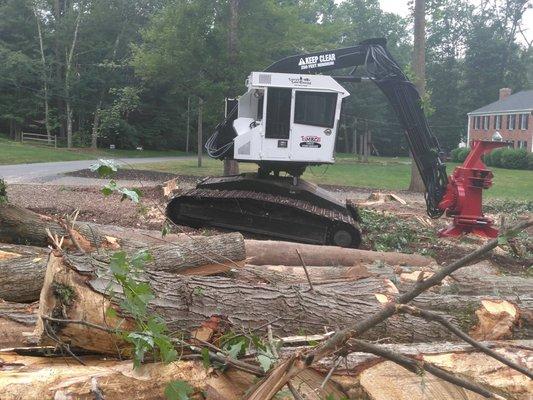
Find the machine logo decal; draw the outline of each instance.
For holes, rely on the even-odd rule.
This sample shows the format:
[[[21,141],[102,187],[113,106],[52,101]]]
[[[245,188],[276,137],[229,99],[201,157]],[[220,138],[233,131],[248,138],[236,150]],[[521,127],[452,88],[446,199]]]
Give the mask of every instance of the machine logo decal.
[[[318,136],[301,136],[301,138],[300,147],[311,148],[320,148],[321,146],[321,138]]]
[[[298,64],[302,70],[313,69],[318,67],[322,67],[334,65],[336,58],[335,53],[330,53],[328,54],[324,54],[316,56],[312,56],[301,58]]]
[[[307,86],[311,84],[311,79],[307,77],[303,78],[305,77],[300,76],[299,78],[289,78],[289,81],[293,84],[299,86]]]

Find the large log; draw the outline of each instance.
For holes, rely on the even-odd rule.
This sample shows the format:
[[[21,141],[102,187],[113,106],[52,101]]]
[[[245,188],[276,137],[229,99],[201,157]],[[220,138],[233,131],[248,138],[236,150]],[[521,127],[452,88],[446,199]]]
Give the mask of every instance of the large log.
[[[90,251],[100,248],[118,249],[120,245],[115,238],[107,237],[96,229],[90,224],[81,222],[75,224],[74,229],[56,219],[42,215],[36,213],[21,207],[8,203],[0,203],[0,242],[45,247],[52,243],[47,233],[48,229],[52,235],[67,238],[64,242],[64,248],[76,249],[79,245],[85,251]]]
[[[297,266],[302,264],[296,251],[297,249],[307,265],[312,265],[317,266],[324,265],[335,266],[339,265],[348,266],[354,266],[364,264],[370,264],[374,262],[382,262],[391,265],[408,265],[420,267],[427,266],[435,262],[430,258],[415,254],[408,254],[392,252],[379,252],[330,246],[324,246],[278,241],[246,240],[246,247],[249,263],[255,265],[274,265]]]
[[[5,244],[0,243],[0,299],[12,302],[28,302],[38,300],[44,278],[49,250],[41,247],[37,247]]]
[[[223,372],[204,367],[200,361],[179,361],[168,364],[156,363],[148,363],[135,370],[131,361],[106,360],[91,356],[78,357],[85,365],[80,364],[77,360],[60,357],[50,358],[20,355],[14,350],[0,353],[2,364],[5,368],[0,368],[0,391],[2,400],[80,399],[91,400],[95,399],[116,400],[130,399],[141,400],[160,400],[165,399],[164,391],[169,382],[178,380],[187,382],[194,391],[186,398],[212,400],[230,400],[243,398],[244,394],[256,381],[256,377],[248,373],[229,368]],[[346,394],[338,384],[331,380],[321,388],[327,373],[311,369],[291,381],[308,400],[319,400],[327,398],[346,398]],[[289,400],[293,397],[279,396],[280,400]]]
[[[397,293],[395,286],[389,280],[370,278],[349,282],[339,282],[320,285],[312,292],[307,284],[293,285],[282,285],[248,284],[222,277],[184,277],[171,272],[152,268],[148,265],[143,279],[149,281],[156,297],[150,304],[150,311],[161,316],[173,332],[191,332],[213,316],[225,318],[236,330],[255,328],[270,323],[275,333],[285,335],[323,332],[324,327],[331,329],[342,327],[379,309],[383,301]],[[111,295],[108,290],[112,285],[105,261],[81,256],[64,256],[51,254],[44,285],[41,295],[39,313],[41,317],[36,332],[42,338],[42,344],[47,344],[47,338],[43,333],[45,324],[54,329],[56,336],[73,346],[104,353],[116,354],[118,348],[127,351],[127,345],[118,342],[114,335],[76,322],[51,322],[50,318],[59,317],[68,320],[82,320],[101,326],[115,328],[119,323],[123,329],[132,329],[133,322],[126,317],[125,323],[120,319],[107,317],[105,312],[109,306],[117,309],[117,294]],[[400,314],[372,330],[366,337],[374,339],[387,338],[392,341],[434,341],[452,339],[450,333],[433,324],[423,324],[416,318]],[[435,309],[446,306],[453,322],[468,330],[477,324],[476,310],[482,307],[482,299],[455,299],[453,306],[442,301],[442,295],[422,298],[427,309]],[[519,321],[520,310],[518,305],[508,328],[520,332]],[[66,298],[60,293],[70,293]]]
[[[432,289],[434,293],[470,296],[489,295],[511,300],[530,296],[533,291],[533,280],[522,276],[502,275],[496,270],[487,268],[483,262],[465,268],[451,278],[445,279],[443,284]],[[416,267],[409,267],[391,266],[379,263],[373,263],[354,266],[306,266],[308,273],[313,284],[318,284],[343,280],[354,280],[372,276],[386,278],[393,281],[401,293],[408,291],[417,281],[422,273],[425,278],[429,277],[436,269],[432,266],[422,268]],[[236,279],[248,282],[283,283],[304,283],[308,281],[303,266],[265,265],[253,265],[247,264],[246,268],[235,271],[231,276]]]
[[[482,399],[478,395],[448,383],[428,373],[417,375],[402,368],[393,363],[372,354],[358,352],[350,354],[337,365],[332,379],[341,385],[350,399],[391,400],[389,399],[412,400]],[[504,365],[463,342],[442,342],[440,343],[380,344],[381,347],[423,362],[430,362],[452,373],[456,373],[473,382],[477,382],[508,399],[530,400],[529,396],[533,389],[533,382],[526,376]],[[531,369],[533,368],[533,341],[529,340],[519,341],[497,341],[481,342],[486,346],[519,365]],[[320,361],[315,367],[324,372],[332,370],[336,360],[329,357]],[[292,348],[294,349],[283,348],[280,353],[284,359],[297,352],[301,352],[305,347]]]
[[[26,304],[4,302],[0,300],[0,348],[27,346],[33,345],[36,342],[31,335],[34,329],[37,318],[37,313],[38,303]]]

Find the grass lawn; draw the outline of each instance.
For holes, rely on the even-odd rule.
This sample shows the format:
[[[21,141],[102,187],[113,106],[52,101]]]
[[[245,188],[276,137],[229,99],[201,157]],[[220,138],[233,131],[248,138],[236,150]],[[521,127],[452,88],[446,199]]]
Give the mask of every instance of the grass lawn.
[[[60,148],[56,149],[44,146],[37,146],[11,141],[0,136],[0,165],[43,162],[80,160],[101,158],[152,157],[175,156],[185,155],[183,152],[175,151],[153,151],[147,150],[143,151],[131,150],[108,150],[102,149],[94,150],[83,148],[67,150],[69,149]]]
[[[369,163],[362,163],[355,160],[353,156],[340,154],[337,158],[336,164],[327,166],[309,167],[303,178],[316,183],[381,189],[401,190],[408,188],[410,177],[410,162],[407,157],[394,158],[372,157]],[[513,170],[496,168],[492,168],[494,175],[494,185],[483,194],[488,198],[494,198],[514,200],[533,200],[533,171]],[[197,160],[188,160],[168,162],[162,162],[139,165],[139,168],[186,175],[207,176],[222,175],[222,162],[204,156],[202,168],[197,168]],[[240,172],[256,171],[256,164],[240,163]],[[457,165],[456,163],[447,163],[448,174],[450,174]]]

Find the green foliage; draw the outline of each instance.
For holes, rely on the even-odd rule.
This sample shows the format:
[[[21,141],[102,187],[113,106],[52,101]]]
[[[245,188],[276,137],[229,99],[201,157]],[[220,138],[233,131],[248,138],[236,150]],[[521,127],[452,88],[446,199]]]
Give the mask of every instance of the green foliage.
[[[6,184],[4,180],[2,179],[0,179],[0,204],[7,203],[8,201],[6,186]]]
[[[111,257],[109,267],[115,281],[121,288],[122,292],[121,296],[115,295],[121,310],[129,315],[135,322],[135,328],[131,331],[121,331],[117,332],[126,341],[133,346],[134,366],[139,367],[144,360],[147,353],[152,354],[154,358],[166,363],[176,360],[178,355],[165,323],[161,317],[151,312],[148,307],[150,302],[155,297],[150,285],[142,279],[145,263],[152,261],[152,256],[146,250],[142,250],[129,257],[123,251],[114,253]],[[116,311],[110,308],[106,313],[111,316],[116,316]]]
[[[121,201],[128,199],[134,203],[139,203],[142,193],[138,188],[131,189],[120,187],[114,179],[111,179],[102,189],[102,194],[105,196],[109,196],[115,193],[121,194]],[[114,160],[103,160],[101,159],[90,167],[91,171],[98,173],[99,177],[104,178],[110,178],[114,176],[118,169],[118,168]]]
[[[413,253],[411,245],[422,241],[430,243],[437,239],[433,230],[418,225],[414,225],[393,215],[366,209],[360,209],[359,211],[364,229],[364,236],[366,241],[371,248],[376,251],[396,251],[404,253]]]
[[[488,166],[504,168],[511,169],[531,169],[529,162],[532,156],[524,149],[499,148],[484,156],[484,161]]]
[[[456,148],[451,151],[451,158],[453,162],[463,163],[471,150],[468,148]]]
[[[194,388],[185,381],[181,380],[176,380],[168,383],[165,389],[165,395],[168,400],[188,400],[191,398],[188,396],[194,392]]]

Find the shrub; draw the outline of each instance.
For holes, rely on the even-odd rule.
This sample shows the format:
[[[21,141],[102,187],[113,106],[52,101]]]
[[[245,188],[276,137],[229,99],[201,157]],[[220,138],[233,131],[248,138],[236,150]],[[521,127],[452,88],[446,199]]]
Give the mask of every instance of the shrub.
[[[494,150],[488,155],[485,155],[484,158],[485,161],[488,166],[497,167],[502,167],[501,156],[502,158],[502,153],[506,150],[508,149],[505,148],[498,148]]]
[[[451,151],[451,158],[453,162],[457,162],[461,163],[464,162],[470,151],[470,149],[468,148],[457,148]]]
[[[501,159],[502,167],[512,169],[528,169],[528,155],[526,149],[505,149],[502,153]]]
[[[528,153],[528,168],[529,170],[533,170],[533,153]]]

